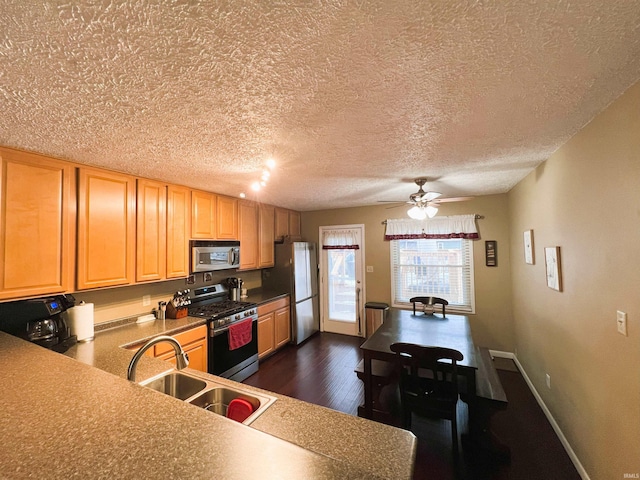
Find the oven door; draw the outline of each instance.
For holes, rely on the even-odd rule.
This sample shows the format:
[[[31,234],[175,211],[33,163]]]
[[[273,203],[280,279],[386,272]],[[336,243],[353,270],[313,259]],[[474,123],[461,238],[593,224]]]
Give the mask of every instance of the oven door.
[[[252,337],[250,342],[245,345],[234,350],[229,350],[229,339],[228,326],[214,331],[210,324],[209,328],[208,357],[208,369],[209,373],[237,381],[241,381],[247,378],[258,370],[258,360],[257,315],[252,320]]]

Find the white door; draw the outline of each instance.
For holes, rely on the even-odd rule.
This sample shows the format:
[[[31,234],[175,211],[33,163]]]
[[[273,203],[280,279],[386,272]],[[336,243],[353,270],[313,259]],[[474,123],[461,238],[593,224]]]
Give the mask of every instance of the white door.
[[[321,327],[322,331],[358,336],[364,336],[364,277],[363,273],[364,245],[364,225],[345,225],[320,227],[320,236],[321,244],[320,251],[321,311]],[[330,243],[331,249],[324,248],[324,243]]]

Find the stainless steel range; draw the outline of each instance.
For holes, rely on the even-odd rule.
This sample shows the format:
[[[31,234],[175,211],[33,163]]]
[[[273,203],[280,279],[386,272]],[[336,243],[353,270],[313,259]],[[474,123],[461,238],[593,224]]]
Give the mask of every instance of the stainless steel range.
[[[189,316],[207,318],[209,335],[208,342],[208,372],[226,378],[241,381],[247,378],[258,370],[257,307],[256,303],[229,300],[229,290],[221,284],[217,284],[196,289],[191,293],[191,304],[188,309]],[[248,324],[249,320],[251,323],[250,334]]]

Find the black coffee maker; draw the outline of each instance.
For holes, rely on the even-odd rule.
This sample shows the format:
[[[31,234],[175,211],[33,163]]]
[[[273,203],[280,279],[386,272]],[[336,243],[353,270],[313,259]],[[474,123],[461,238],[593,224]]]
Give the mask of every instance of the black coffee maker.
[[[63,352],[76,343],[78,337],[70,334],[70,330],[61,313],[74,306],[75,298],[71,295],[62,294],[44,298],[9,302],[0,304],[0,330],[58,352]]]

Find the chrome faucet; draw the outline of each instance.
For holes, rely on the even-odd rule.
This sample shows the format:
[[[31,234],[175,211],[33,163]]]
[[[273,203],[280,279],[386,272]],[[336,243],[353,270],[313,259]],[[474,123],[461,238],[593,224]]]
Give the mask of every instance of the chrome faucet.
[[[138,361],[149,348],[161,342],[166,342],[172,345],[176,355],[176,365],[177,371],[187,367],[189,363],[188,356],[183,350],[181,345],[175,338],[164,335],[155,337],[150,340],[137,351],[132,358],[128,368],[127,378],[131,381],[135,381],[136,370]]]

